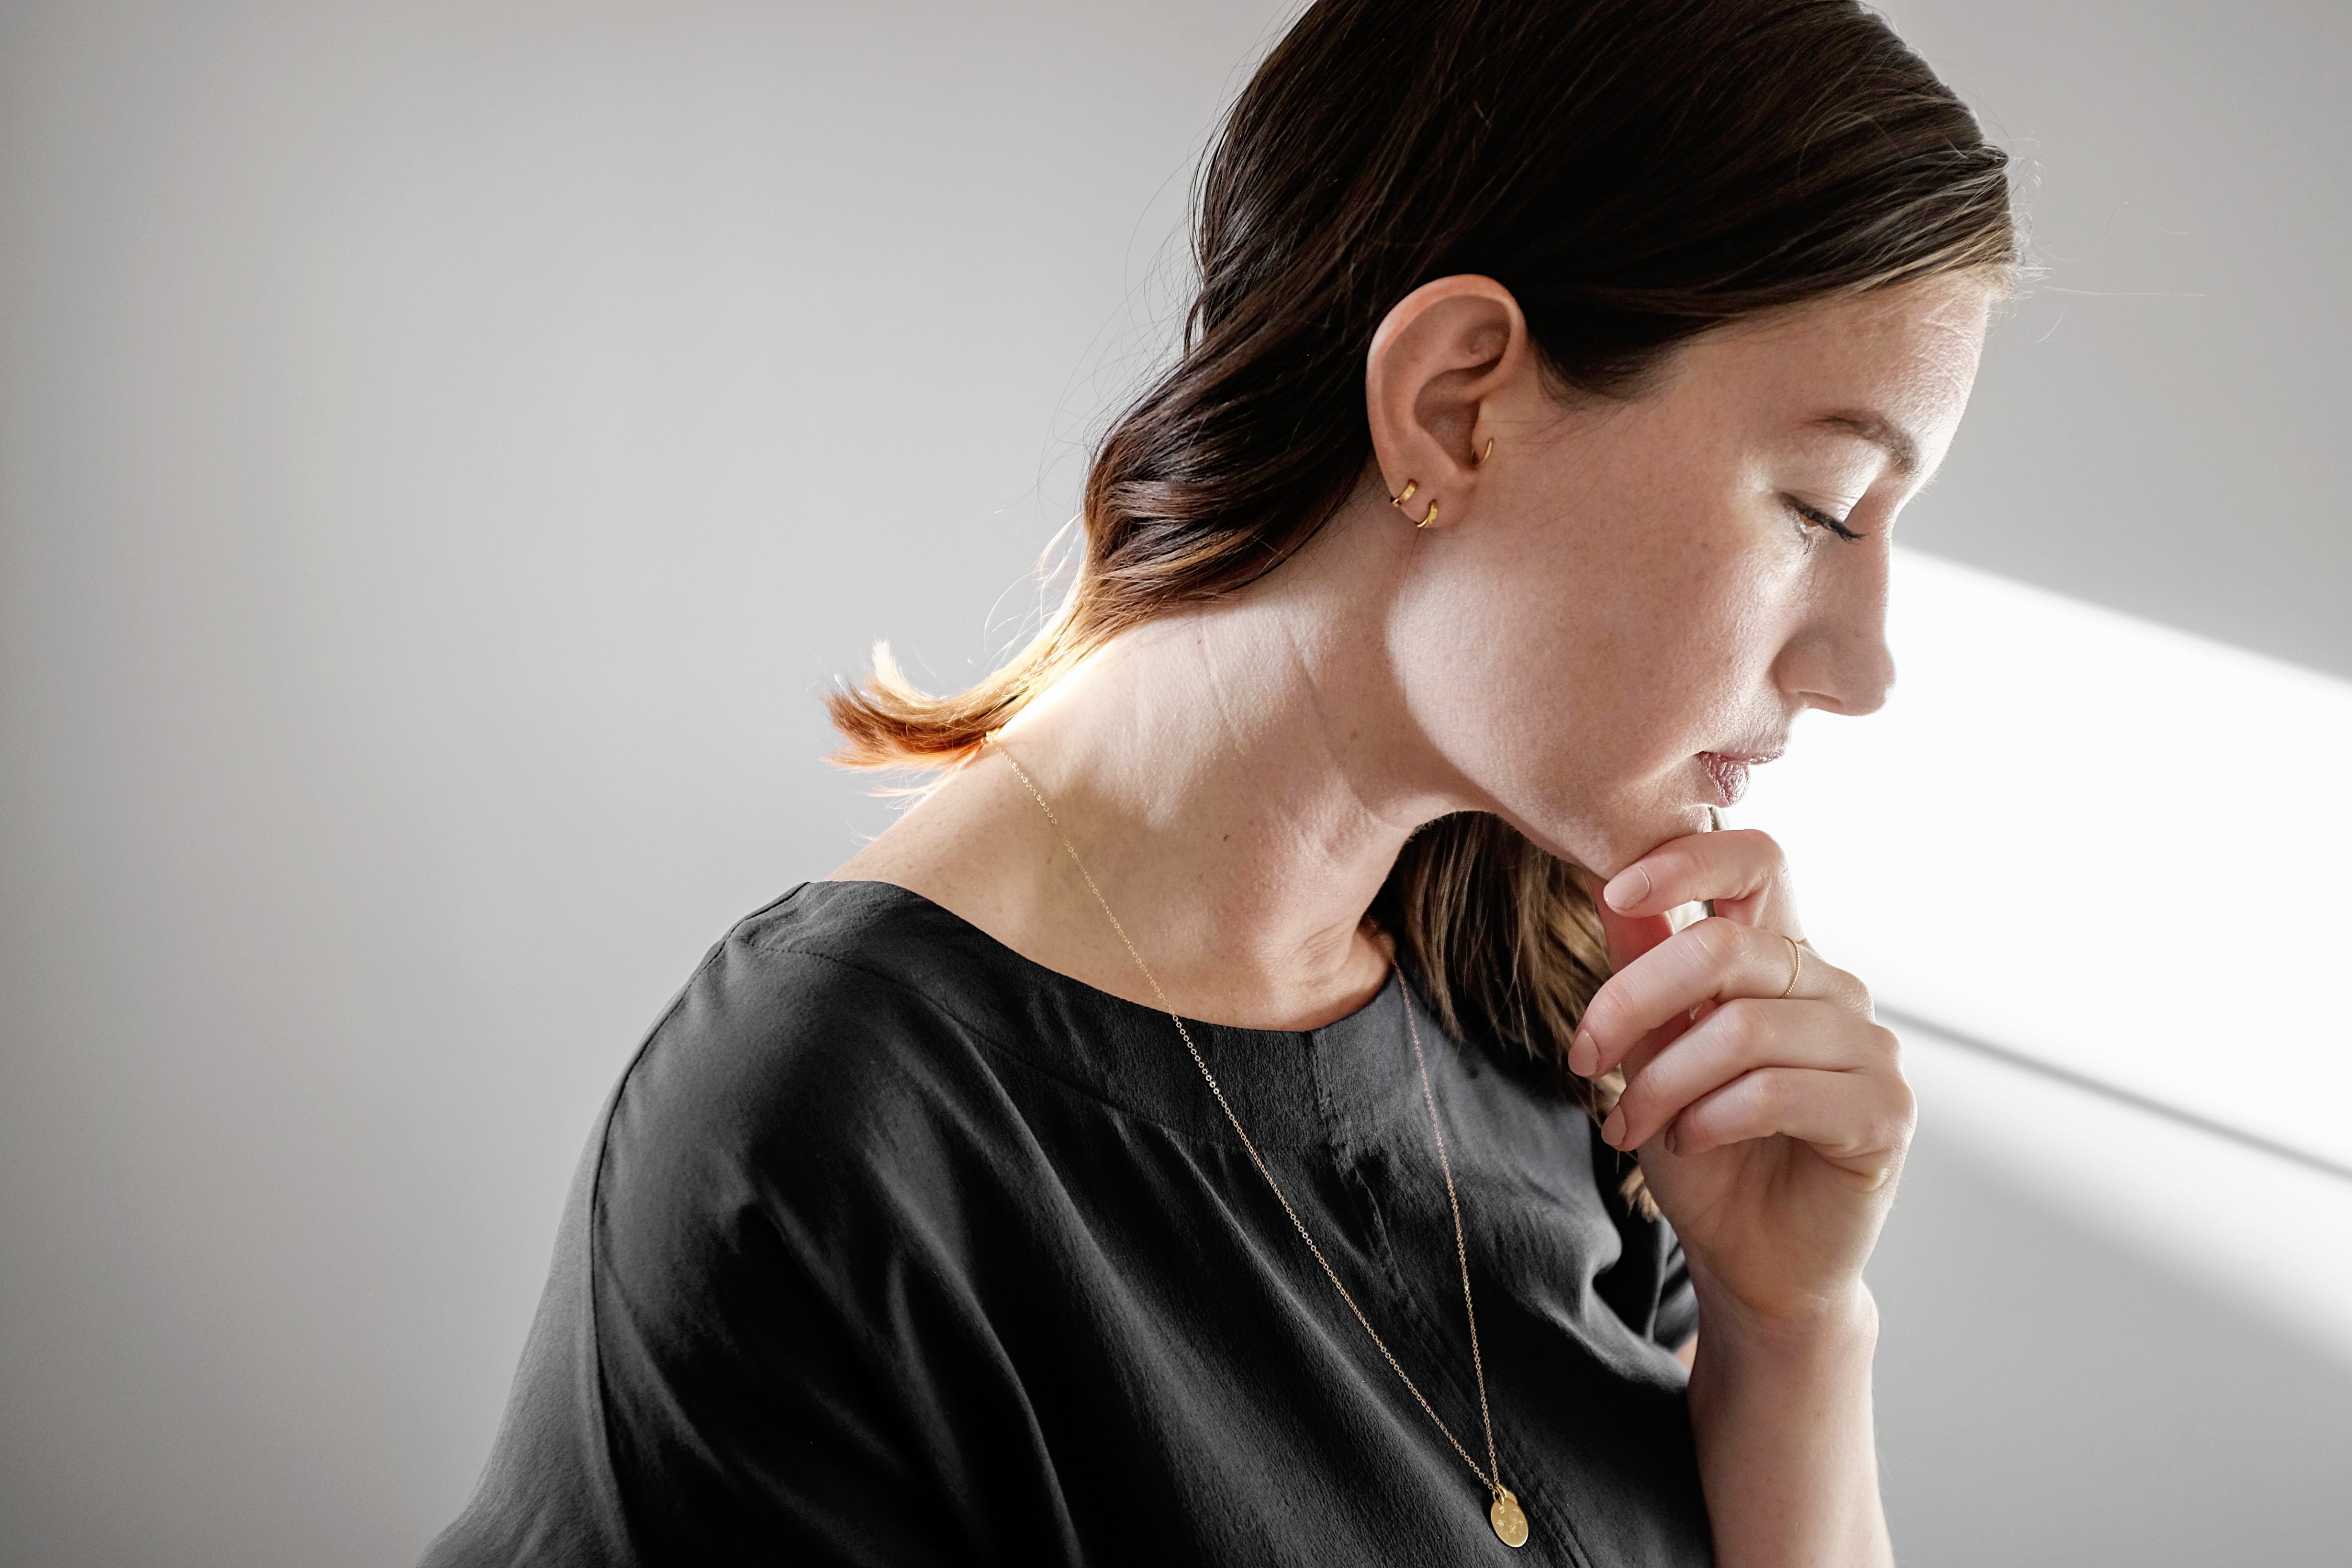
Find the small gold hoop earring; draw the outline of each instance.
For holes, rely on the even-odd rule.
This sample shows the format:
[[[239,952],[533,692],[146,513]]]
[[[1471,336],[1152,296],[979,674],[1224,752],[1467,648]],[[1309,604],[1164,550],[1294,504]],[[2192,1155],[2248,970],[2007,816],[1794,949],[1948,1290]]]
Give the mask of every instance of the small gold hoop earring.
[[[1417,491],[1417,481],[1409,479],[1402,490],[1391,497],[1391,505],[1402,514],[1404,503],[1412,499]],[[1429,504],[1426,515],[1414,523],[1417,529],[1427,528],[1438,516],[1438,504],[1433,500]]]
[[[1490,437],[1486,447],[1474,461],[1474,468],[1480,468],[1491,454],[1495,445],[1495,437]]]
[[[1391,497],[1391,505],[1401,510],[1404,502],[1410,500],[1417,491],[1417,481],[1410,479],[1401,491]]]

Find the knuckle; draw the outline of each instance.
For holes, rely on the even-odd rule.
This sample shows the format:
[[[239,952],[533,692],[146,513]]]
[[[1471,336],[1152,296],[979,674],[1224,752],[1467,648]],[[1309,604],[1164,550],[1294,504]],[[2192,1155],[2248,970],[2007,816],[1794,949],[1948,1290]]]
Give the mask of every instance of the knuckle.
[[[1791,1109],[1796,1090],[1792,1081],[1786,1074],[1771,1070],[1760,1070],[1750,1075],[1751,1096],[1759,1110],[1769,1117],[1778,1118]]]
[[[1710,968],[1720,968],[1728,964],[1738,952],[1746,929],[1725,917],[1712,916],[1695,923],[1686,931],[1690,946],[1696,948]]]
[[[1906,1146],[1916,1131],[1917,1121],[1917,1104],[1916,1096],[1906,1082],[1899,1085],[1895,1109],[1895,1121],[1898,1146]]]
[[[1612,980],[1593,995],[1583,1011],[1581,1022],[1587,1030],[1606,1037],[1620,1026],[1628,1005],[1624,986]]]
[[[1874,1004],[1868,986],[1858,976],[1823,958],[1810,943],[1804,943],[1804,960],[1807,974],[1818,976],[1823,1000],[1833,1002],[1856,1013],[1867,1021],[1874,1022]]]
[[[1879,1151],[1898,1152],[1907,1148],[1916,1122],[1916,1114],[1906,1098],[1873,1119],[1870,1130],[1871,1147]]]
[[[1787,858],[1784,849],[1771,834],[1759,829],[1743,830],[1755,850],[1759,861],[1768,868],[1770,874],[1776,878],[1787,869]]]
[[[1658,849],[1647,860],[1653,869],[1654,885],[1685,878],[1702,865],[1701,857],[1691,848],[1679,847]]]
[[[1748,1050],[1762,1046],[1770,1035],[1769,1015],[1756,998],[1731,999],[1718,1006],[1717,1016],[1722,1021],[1718,1026],[1727,1044],[1739,1050]]]

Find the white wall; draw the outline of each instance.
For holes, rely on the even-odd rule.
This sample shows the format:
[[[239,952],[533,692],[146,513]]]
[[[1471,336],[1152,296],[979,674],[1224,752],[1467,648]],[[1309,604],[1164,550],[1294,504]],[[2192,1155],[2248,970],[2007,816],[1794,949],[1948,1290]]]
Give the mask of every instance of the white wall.
[[[835,864],[885,810],[826,768],[812,687],[885,634],[938,682],[975,671],[1025,608],[1022,574],[1074,500],[1082,439],[1162,341],[1150,277],[1204,134],[1276,20],[1265,5],[545,5],[22,0],[0,10],[0,1560],[27,1566],[403,1563],[457,1506],[481,1460],[539,1284],[564,1182],[596,1100],[664,996],[735,914]],[[2344,1505],[2296,1482],[2306,1455],[2345,1451],[2352,1374],[2289,1328],[2222,1301],[2183,1268],[2042,1199],[2036,1174],[1952,1119],[1930,1127],[1882,1264],[1889,1491],[1912,1561],[1982,1561],[1999,1496],[2026,1499],[2003,1561],[2193,1563],[2250,1501],[2284,1531],[2265,1562],[2312,1561]],[[2031,354],[2003,349],[1923,531],[1965,543],[1981,510],[2004,569],[2082,589],[2120,527],[2209,541],[2205,486],[2234,486],[2252,437],[2328,394],[2298,382],[2199,393],[2212,335],[2148,336],[2122,318],[2070,375],[2103,375],[2099,428],[2157,429],[2146,448],[2054,440],[2081,406],[2038,404]],[[1978,96],[2007,91],[2030,122],[2089,83],[2154,141],[2042,144],[2071,222],[2154,153],[2317,112],[2256,82],[2220,102],[2117,88],[2204,58],[2194,22],[2089,2],[2034,7],[2026,37],[1985,5],[1907,5]],[[2268,446],[2260,471],[2314,504],[2264,511],[2261,552],[2199,550],[2203,588],[2323,664],[2343,593],[2328,447]],[[2247,279],[2310,276],[2290,228],[2252,226],[2207,294],[2266,316],[2280,361],[2341,339],[2340,300]],[[2340,72],[2352,55],[2331,12],[2273,5],[2232,10],[2232,27],[2273,30],[2283,73]],[[2273,215],[2215,153],[2186,196]],[[2017,523],[2004,485],[2030,468],[2066,500]],[[2131,516],[2092,505],[2122,465]],[[2231,1477],[2232,1498],[2185,1490],[2189,1473]],[[2124,582],[2118,600],[2168,614],[2172,601]]]
[[[2346,527],[2344,431],[2352,421],[2352,310],[2346,309],[2344,257],[2352,249],[2352,119],[2341,111],[2352,45],[2352,5],[2321,0],[1889,0],[1881,9],[1966,97],[2021,166],[2035,253],[2049,273],[1989,349],[1969,426],[1935,489],[1906,514],[1912,542],[1979,565],[2352,678],[2352,528]]]

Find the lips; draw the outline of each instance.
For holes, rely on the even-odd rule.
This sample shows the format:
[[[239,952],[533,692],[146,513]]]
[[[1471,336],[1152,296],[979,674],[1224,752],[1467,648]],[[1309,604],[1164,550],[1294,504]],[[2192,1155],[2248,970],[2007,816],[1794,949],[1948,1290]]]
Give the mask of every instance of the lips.
[[[1736,804],[1747,791],[1750,768],[1775,760],[1780,753],[1778,750],[1767,752],[1710,752],[1698,753],[1696,759],[1716,796],[1714,804],[1726,806]]]

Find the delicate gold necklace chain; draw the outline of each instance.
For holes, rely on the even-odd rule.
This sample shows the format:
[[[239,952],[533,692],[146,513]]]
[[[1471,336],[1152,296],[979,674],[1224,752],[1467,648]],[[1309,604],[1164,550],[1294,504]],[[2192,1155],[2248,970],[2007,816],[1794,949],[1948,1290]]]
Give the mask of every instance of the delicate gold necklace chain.
[[[1514,1493],[1501,1482],[1476,1325],[1458,1197],[1408,987],[1397,970],[1405,1017],[1448,1194],[1487,1456],[1486,1467],[1480,1467],[1418,1387],[1335,1271],[1241,1122],[1177,1010],[1123,926],[1041,790],[992,731],[986,737],[1036,802],[1101,910],[1171,1019],[1238,1140],[1335,1290],[1428,1418],[1493,1495],[1490,1521],[1498,1537],[1516,1549],[1528,1538],[1526,1520]]]

